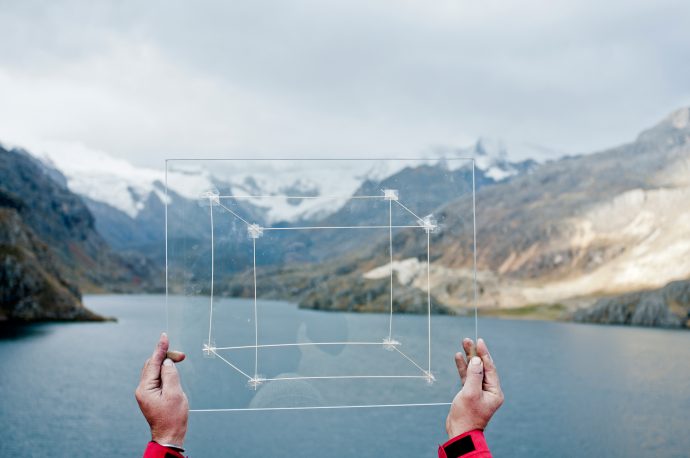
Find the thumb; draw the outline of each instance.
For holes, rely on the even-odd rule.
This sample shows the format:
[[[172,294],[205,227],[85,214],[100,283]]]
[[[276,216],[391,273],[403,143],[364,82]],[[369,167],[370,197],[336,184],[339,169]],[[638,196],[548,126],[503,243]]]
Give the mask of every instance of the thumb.
[[[168,391],[181,389],[180,382],[179,374],[175,365],[170,358],[166,358],[163,363],[161,370],[161,376],[162,388],[163,392]]]
[[[462,390],[469,396],[481,395],[483,379],[483,367],[481,359],[477,356],[473,356],[468,364],[466,380]]]

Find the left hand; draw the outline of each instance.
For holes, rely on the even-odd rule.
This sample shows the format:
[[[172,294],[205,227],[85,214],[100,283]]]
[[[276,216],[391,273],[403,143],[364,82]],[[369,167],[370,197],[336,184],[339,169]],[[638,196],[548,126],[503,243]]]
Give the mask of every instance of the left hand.
[[[158,343],[151,357],[146,362],[142,371],[140,382],[135,392],[136,399],[143,414],[150,425],[152,440],[161,444],[169,444],[182,447],[185,439],[187,428],[189,406],[187,398],[181,386],[178,372],[174,364],[176,362],[181,362],[185,357],[184,353],[172,351],[168,353],[169,343],[166,333],[162,333]]]

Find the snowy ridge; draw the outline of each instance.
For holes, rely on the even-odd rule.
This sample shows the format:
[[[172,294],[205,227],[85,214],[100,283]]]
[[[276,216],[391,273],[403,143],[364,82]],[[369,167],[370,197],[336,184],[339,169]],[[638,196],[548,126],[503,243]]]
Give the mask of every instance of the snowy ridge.
[[[508,155],[508,149],[505,143],[501,140],[481,137],[472,147],[462,150],[466,155],[475,158],[475,163],[477,168],[483,171],[486,176],[498,182],[519,174],[523,171],[516,163],[510,161]]]
[[[89,149],[81,144],[67,144],[57,143],[34,149],[39,159],[61,171],[66,177],[69,190],[94,200],[105,203],[122,211],[134,219],[144,207],[144,203],[153,192],[161,201],[165,203],[164,171],[150,168],[136,167],[125,160],[114,157],[104,152]],[[181,170],[173,172],[178,185],[173,191],[186,198],[197,198],[189,191],[199,187],[207,189],[213,185],[209,173],[200,170],[193,172]]]
[[[370,161],[354,161],[339,164],[338,168],[324,173],[323,168],[311,169],[293,161],[282,163],[266,163],[265,169],[237,174],[227,167],[203,168],[199,163],[169,162],[167,181],[170,191],[184,198],[194,200],[203,192],[213,188],[220,189],[222,194],[243,196],[243,200],[263,211],[267,223],[291,222],[325,216],[338,210],[366,179],[379,181],[398,172],[407,166],[420,165],[420,159],[403,159],[394,161],[380,161],[373,168]],[[114,157],[105,152],[91,149],[79,143],[26,144],[38,158],[61,171],[67,178],[69,188],[74,192],[96,201],[105,203],[135,218],[143,210],[150,195],[155,194],[161,201],[165,201],[164,189],[165,175],[164,169],[137,167],[125,160]],[[495,181],[500,181],[521,172],[507,158],[507,151],[502,143],[481,139],[470,148],[436,150],[421,162],[433,165],[443,160],[449,168],[454,169],[469,165],[469,161],[451,159],[462,157],[475,157],[477,167]],[[333,198],[309,199],[291,199],[285,196],[299,196],[303,197],[328,196]],[[298,180],[286,181],[280,177],[300,176]]]
[[[326,216],[341,207],[349,197],[354,193],[361,183],[356,177],[345,174],[341,175],[336,172],[332,175],[324,176],[322,170],[307,170],[301,171],[302,177],[295,181],[289,182],[276,180],[280,173],[270,174],[259,172],[231,177],[225,180],[221,179],[218,181],[228,183],[232,195],[242,196],[244,201],[262,209],[266,212],[265,218],[267,223],[290,222]],[[324,197],[317,199],[311,197]]]

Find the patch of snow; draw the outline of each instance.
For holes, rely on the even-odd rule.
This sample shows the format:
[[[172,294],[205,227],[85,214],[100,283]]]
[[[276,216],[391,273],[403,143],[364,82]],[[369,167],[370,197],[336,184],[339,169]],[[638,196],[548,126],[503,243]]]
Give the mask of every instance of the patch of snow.
[[[97,201],[106,203],[124,212],[131,217],[135,217],[142,208],[141,199],[147,197],[153,190],[153,182],[164,179],[162,171],[152,169],[135,167],[125,160],[113,157],[104,152],[88,148],[80,143],[64,143],[60,142],[37,146],[31,146],[33,152],[37,157],[58,169],[66,176],[68,185],[71,191]]]
[[[426,262],[421,262],[416,258],[413,257],[398,261],[394,261],[373,269],[363,274],[365,279],[378,279],[390,277],[391,267],[396,275],[399,282],[404,285],[409,285],[422,273],[426,273]]]
[[[492,166],[485,170],[485,175],[491,178],[496,181],[501,181],[517,174],[517,170],[509,170],[500,168],[496,166]]]
[[[248,174],[227,176],[223,181],[230,183],[231,195],[242,196],[243,201],[248,202],[257,207],[265,208],[267,212],[266,217],[268,225],[283,221],[290,222],[320,216],[325,216],[338,210],[358,188],[362,184],[354,175],[343,173],[339,170],[327,171],[320,169],[307,169],[302,171],[299,179],[294,180],[294,175],[290,173],[278,173],[259,172]],[[280,178],[284,176],[289,177],[289,181]]]
[[[481,139],[471,148],[438,150],[424,159],[413,158],[390,161],[343,161],[337,168],[319,167],[305,167],[305,163],[298,161],[285,161],[267,162],[257,169],[246,170],[240,174],[217,163],[207,164],[179,161],[168,162],[167,181],[170,190],[187,199],[195,200],[203,192],[216,187],[232,194],[247,196],[246,201],[265,210],[266,224],[324,217],[342,207],[366,179],[380,181],[408,167],[423,164],[433,165],[443,162],[452,170],[468,166],[470,161],[458,158],[474,156],[478,167],[497,182],[517,173],[506,160],[506,150],[502,143]],[[41,159],[59,169],[67,178],[68,187],[74,192],[94,200],[108,204],[135,218],[144,207],[146,201],[152,193],[165,203],[164,187],[165,175],[163,164],[160,169],[134,166],[125,160],[75,142],[51,142],[24,145]],[[293,199],[288,196],[321,197]]]
[[[116,158],[102,151],[91,149],[80,143],[72,142],[51,142],[28,145],[29,150],[39,159],[61,171],[66,176],[69,190],[93,200],[105,203],[124,212],[134,219],[144,207],[145,201],[152,192],[164,203],[165,199],[163,184],[165,180],[164,169],[136,167],[124,159]],[[199,188],[207,189],[213,185],[209,173],[201,170],[192,171],[181,169],[168,171],[170,183],[175,183],[171,190],[185,198],[196,199],[199,195],[194,195],[191,190]]]

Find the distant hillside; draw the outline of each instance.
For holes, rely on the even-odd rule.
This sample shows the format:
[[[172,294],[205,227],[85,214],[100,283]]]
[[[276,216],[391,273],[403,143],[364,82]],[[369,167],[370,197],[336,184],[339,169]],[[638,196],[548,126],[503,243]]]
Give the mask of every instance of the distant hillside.
[[[57,263],[48,246],[39,239],[22,221],[20,214],[25,204],[0,189],[0,257],[2,264],[0,271],[0,322],[61,319],[68,320],[99,320],[100,318],[81,305],[80,293],[78,287],[64,278]]]
[[[589,305],[598,297],[662,287],[672,281],[690,278],[690,189],[690,109],[684,108],[673,113],[657,125],[641,134],[634,142],[595,154],[568,158],[544,164],[532,173],[481,190],[477,196],[477,213],[481,302],[483,307],[515,307],[538,304],[568,303],[573,307]],[[457,245],[451,231],[439,234],[432,256],[436,264],[455,270],[457,275],[448,275],[437,282],[439,289],[455,282],[471,264],[471,247]],[[420,257],[425,242],[411,232],[407,234],[405,257]],[[470,203],[460,201],[445,208],[449,216],[463,214]],[[459,230],[472,222],[456,220]]]
[[[528,307],[534,311],[544,306],[550,315],[557,309],[565,319],[574,309],[591,306],[599,298],[658,288],[676,280],[690,279],[690,123],[690,109],[684,108],[675,112],[630,143],[595,154],[564,158],[541,165],[530,173],[519,175],[510,180],[482,187],[477,194],[478,253],[480,305],[485,310]],[[472,247],[468,239],[458,236],[471,230],[472,220],[464,217],[472,207],[470,198],[444,204],[436,213],[445,218],[447,229],[432,235],[431,266],[432,296],[442,304],[460,311],[473,305],[466,286],[471,281]],[[398,277],[408,279],[411,286],[425,269],[426,237],[421,231],[407,230],[394,239]],[[685,309],[665,303],[656,316],[646,318],[641,323],[686,323]],[[361,265],[349,267],[348,272],[357,271],[363,278],[373,269],[387,266],[385,256],[378,257],[380,266],[371,266],[371,256],[361,255]],[[606,315],[593,313],[589,319],[596,320]],[[310,291],[302,291],[301,296],[309,296]],[[677,316],[671,320],[666,312]],[[419,282],[419,288],[424,288],[425,282]]]
[[[626,324],[646,326],[675,327],[690,327],[690,281],[675,281],[660,289],[630,293],[619,296],[601,298],[590,308],[578,310],[574,315],[574,321],[607,324]]]
[[[82,307],[79,289],[90,291],[115,291],[124,292],[141,290],[142,284],[153,285],[162,283],[162,275],[157,281],[160,271],[144,258],[124,258],[114,253],[95,230],[93,217],[80,198],[68,190],[61,181],[59,172],[46,168],[23,151],[0,148],[0,241],[2,260],[0,272],[3,287],[0,320],[93,319],[98,317]]]
[[[643,306],[643,320],[627,318],[619,304],[630,300],[627,294],[661,289],[675,281],[690,280],[690,150],[690,108],[683,108],[673,113],[629,143],[597,153],[564,158],[541,164],[507,162],[505,151],[488,161],[483,143],[478,143],[471,153],[476,155],[479,305],[486,314],[510,309],[513,316],[530,316],[567,317],[605,322],[615,315],[617,322],[659,325],[686,324],[684,303],[674,306],[665,292],[661,307]],[[382,169],[357,178],[340,170],[327,170],[324,176],[291,182],[295,176],[274,171],[277,181],[269,188],[263,176],[226,176],[222,181],[205,169],[175,170],[180,188],[169,190],[171,219],[178,222],[168,241],[177,261],[169,267],[180,293],[188,287],[196,293],[206,291],[210,253],[208,211],[199,206],[198,194],[214,185],[225,195],[240,190],[253,194],[252,200],[236,202],[235,212],[248,220],[269,226],[374,224],[368,218],[385,216],[385,212],[363,213],[364,203],[347,199],[324,212],[320,206],[302,208],[283,194],[293,187],[305,195],[316,196],[331,182],[356,194],[377,194],[386,188],[411,190],[404,199],[413,212],[432,212],[444,226],[431,234],[430,290],[435,311],[465,313],[472,304],[472,228],[469,168],[450,168],[437,160],[411,166],[404,164],[381,164]],[[426,288],[426,234],[416,229],[402,229],[393,236],[394,265],[389,265],[387,235],[374,232],[364,244],[361,233],[277,231],[265,236],[257,265],[264,282],[259,287],[259,296],[292,300],[307,308],[373,311],[385,309],[388,289],[380,273],[395,270],[395,290],[401,293],[394,306],[398,311],[422,312]],[[150,173],[127,169],[138,178],[128,184],[125,172],[112,179],[115,187],[126,190],[126,206],[116,207],[121,194],[109,195],[97,186],[100,175],[91,176],[89,170],[76,170],[66,182],[84,187],[88,204],[98,217],[96,225],[124,253],[134,250],[151,254],[161,263],[163,215],[163,184]],[[216,213],[216,239],[217,295],[251,296],[244,267],[251,264],[252,253],[244,225],[226,211]],[[91,254],[89,238],[80,246]],[[68,261],[74,253],[70,250],[60,255]],[[576,311],[593,306],[592,313]],[[84,274],[97,277],[97,269]],[[268,199],[253,198],[265,192]]]
[[[324,310],[337,310],[379,312],[388,310],[391,305],[389,268],[383,269],[385,275],[365,275],[368,271],[380,269],[389,259],[389,231],[352,232],[348,230],[326,230],[322,231],[286,231],[282,234],[263,237],[260,246],[269,246],[270,250],[260,250],[257,263],[259,271],[258,295],[265,298],[290,300],[298,303],[300,307]],[[442,161],[437,163],[408,166],[380,180],[366,180],[354,194],[364,196],[381,195],[383,189],[400,189],[405,209],[396,204],[392,208],[391,218],[394,225],[419,225],[412,213],[423,216],[440,211],[450,202],[460,199],[471,202],[472,192],[472,164],[466,162],[451,167]],[[426,262],[416,262],[394,267],[396,274],[393,279],[394,291],[392,305],[395,313],[427,313],[427,293],[420,285],[426,282]],[[360,200],[354,199],[321,220],[304,222],[308,226],[326,227],[357,226],[387,226],[389,222],[389,203],[384,200]],[[471,285],[461,276],[454,276],[454,287],[432,292],[431,298],[432,312],[437,313],[456,313],[458,299],[448,299],[471,290]],[[251,272],[244,272],[238,275],[234,272],[216,283],[216,291],[222,294],[247,297],[253,295]],[[392,241],[396,263],[406,248],[407,230],[395,229]],[[476,189],[494,186],[497,182],[481,170],[475,170]],[[439,221],[449,231],[454,231],[455,218],[447,221],[442,217]],[[528,161],[519,173],[532,173],[536,166]],[[460,238],[453,232],[455,240],[471,241],[471,232],[465,231]],[[250,265],[252,260],[238,262],[238,251],[234,251],[235,265]],[[402,271],[409,267],[419,270],[414,274],[408,275]],[[426,239],[420,256],[426,260]],[[432,273],[437,274],[441,266],[432,265]],[[461,215],[471,221],[472,211]],[[266,262],[266,251],[270,251],[271,262]],[[225,245],[219,252],[226,250]]]
[[[409,164],[420,164],[419,160],[397,161],[353,162],[347,170],[317,169],[306,167],[297,174],[294,170],[285,174],[281,167],[289,167],[290,163],[266,163],[264,167],[244,168],[241,164],[235,167],[229,162],[223,166],[214,163],[205,168],[199,163],[169,163],[168,180],[169,211],[178,212],[170,216],[173,221],[187,213],[186,208],[190,205],[196,206],[199,194],[216,187],[221,193],[260,196],[242,200],[240,214],[262,225],[294,225],[323,220],[342,208],[346,201],[303,200],[275,198],[276,195],[299,195],[303,196],[334,195],[348,196],[369,187],[379,185],[411,168]],[[163,242],[165,178],[163,165],[158,169],[136,167],[123,160],[99,151],[87,151],[77,147],[58,151],[33,151],[41,161],[60,170],[69,189],[82,197],[95,219],[96,229],[116,252],[144,251],[162,265],[164,256]],[[537,164],[532,160],[510,161],[507,148],[500,142],[480,139],[469,148],[439,150],[424,162],[433,169],[440,162],[462,156],[477,156],[477,172],[479,184],[499,182],[532,170]],[[201,238],[205,237],[201,227],[190,220],[190,231],[196,230]]]

